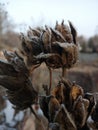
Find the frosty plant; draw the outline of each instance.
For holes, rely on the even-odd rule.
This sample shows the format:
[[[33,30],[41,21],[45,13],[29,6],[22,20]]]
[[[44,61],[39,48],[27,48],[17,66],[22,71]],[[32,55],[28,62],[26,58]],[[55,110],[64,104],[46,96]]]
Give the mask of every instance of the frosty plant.
[[[39,102],[41,108],[44,114],[48,120],[50,129],[54,130],[55,127],[58,130],[69,130],[67,129],[75,130],[84,127],[88,117],[90,115],[94,105],[93,95],[87,94],[85,95],[83,89],[78,85],[69,81],[69,80],[65,78],[65,70],[72,67],[77,61],[78,57],[78,56],[77,33],[71,22],[69,20],[69,26],[64,24],[63,20],[61,24],[60,23],[59,25],[57,21],[54,28],[48,27],[50,26],[32,28],[30,27],[25,36],[22,32],[20,37],[21,43],[21,48],[18,48],[18,51],[4,51],[5,60],[0,60],[0,85],[2,85],[6,90],[7,96],[9,100],[14,106],[15,109],[23,110],[29,108],[33,113],[40,123],[41,120],[35,112],[32,107],[32,104],[35,104]],[[45,63],[49,70],[50,76],[50,81],[49,85],[44,88],[47,92],[48,93],[44,96],[39,96],[39,93],[35,90],[31,81],[31,73],[33,73],[33,70],[40,66],[43,62]],[[52,83],[52,69],[59,69],[57,68],[62,68],[61,80],[59,82],[57,86],[52,89],[51,87]]]

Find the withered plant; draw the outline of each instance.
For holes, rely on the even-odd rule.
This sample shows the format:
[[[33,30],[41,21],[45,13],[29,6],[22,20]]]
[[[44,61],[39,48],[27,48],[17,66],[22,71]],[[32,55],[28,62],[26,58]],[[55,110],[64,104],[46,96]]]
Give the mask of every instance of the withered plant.
[[[56,23],[55,27],[53,28],[46,26],[43,28],[38,27],[33,29],[31,26],[26,35],[22,33],[20,37],[21,41],[21,46],[16,53],[16,51],[4,51],[5,60],[0,60],[0,85],[2,85],[6,90],[7,96],[10,102],[15,106],[12,106],[16,109],[23,110],[29,108],[35,116],[38,122],[37,123],[41,124],[41,120],[38,115],[33,109],[32,105],[37,104],[39,104],[41,109],[42,110],[44,115],[48,120],[49,126],[47,129],[52,130],[81,130],[86,127],[87,129],[87,125],[86,125],[88,117],[91,115],[95,104],[94,100],[94,96],[92,94],[88,93],[85,94],[81,86],[80,86],[74,82],[69,81],[65,76],[65,70],[72,67],[77,61],[78,59],[77,33],[71,22],[69,20],[69,26],[65,25],[63,20],[61,24]],[[50,82],[49,86],[47,85],[43,85],[43,87],[46,93],[45,95],[39,95],[39,93],[34,89],[35,87],[32,82],[31,75],[33,72],[33,70],[40,66],[43,62],[45,63],[49,70],[50,74]],[[52,82],[52,69],[59,69],[57,68],[62,68],[62,73],[61,78],[57,85],[53,88],[51,88]]]

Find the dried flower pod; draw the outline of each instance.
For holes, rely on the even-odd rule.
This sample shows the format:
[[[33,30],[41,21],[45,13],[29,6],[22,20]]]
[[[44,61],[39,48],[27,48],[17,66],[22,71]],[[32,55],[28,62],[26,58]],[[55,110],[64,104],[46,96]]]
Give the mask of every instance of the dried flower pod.
[[[35,36],[40,37],[41,33],[43,30],[43,29],[39,27],[33,28],[29,27],[29,28],[31,31],[33,36]]]
[[[59,110],[55,116],[54,122],[58,122],[56,123],[60,124],[60,126],[61,130],[70,130],[68,129],[73,130],[77,130],[77,128],[73,119],[71,115],[67,110],[65,106],[62,104]]]
[[[94,109],[95,105],[94,95],[91,93],[85,93],[84,98],[88,100],[89,100],[89,104],[88,111],[87,120],[90,114],[91,115]]]
[[[64,25],[64,19],[61,24],[56,23],[55,30],[59,31],[68,43],[71,43],[73,39],[72,40],[72,35],[70,29],[67,25]]]
[[[19,57],[17,53],[13,52],[9,52],[5,51],[4,54],[4,55],[8,62],[7,63],[2,61],[1,63],[0,61],[0,64],[2,71],[0,74],[0,85],[1,85],[7,89],[7,96],[9,100],[15,107],[16,108],[20,110],[25,110],[23,109],[30,108],[31,110],[31,105],[37,102],[38,98],[38,94],[34,89],[29,76],[29,71],[25,65],[25,64],[22,58]],[[32,111],[35,115],[36,117],[36,115],[33,110],[32,108]],[[5,70],[5,69],[7,69],[6,73]]]
[[[84,96],[84,92],[82,88],[83,87],[81,87],[75,83],[74,82],[71,88],[70,95],[70,96],[74,102],[78,97],[79,96],[81,95],[83,97]]]
[[[90,106],[89,100],[85,99],[80,95],[79,97],[78,95],[78,97],[75,101],[73,105],[73,110],[72,114],[75,121],[75,123],[77,127],[78,128],[82,128],[85,124],[87,120],[88,112],[89,104]]]
[[[57,111],[59,110],[60,106],[60,104],[58,100],[53,96],[51,96],[50,99],[48,106],[49,110],[49,121],[52,122],[53,122],[55,116]]]
[[[69,26],[65,25],[63,20],[60,26],[57,22],[55,29],[54,29],[50,27],[46,26],[45,27],[44,31],[42,28],[38,29],[37,28],[31,29],[30,27],[30,29],[32,32],[32,37],[31,34],[25,38],[23,34],[21,40],[22,38],[21,46],[22,48],[20,49],[22,54],[23,54],[23,59],[24,59],[27,66],[31,71],[32,72],[35,68],[39,67],[41,63],[45,62],[47,67],[49,68],[50,76],[49,91],[51,90],[52,76],[52,69],[62,68],[62,75],[64,78],[65,74],[65,70],[66,68],[70,68],[77,62],[78,58],[78,54],[77,37],[77,33],[71,22],[69,20]]]
[[[51,94],[57,99],[60,104],[64,103],[64,85],[60,83],[58,85],[52,89]]]
[[[51,53],[54,57],[54,53],[56,58],[56,55],[61,58],[57,58],[58,62],[63,64],[58,66],[68,68],[72,67],[73,64],[75,64],[78,58],[78,46],[76,44],[76,40],[74,44],[74,40],[71,40],[71,42],[67,41],[63,35],[69,35],[69,34],[73,36],[73,39],[77,40],[76,39],[77,34],[75,29],[70,21],[69,22],[70,28],[64,25],[64,21],[62,21],[61,25],[56,25],[55,29],[53,29],[47,26],[45,26],[45,30],[41,29],[30,29],[35,33],[39,32],[39,35],[35,34],[30,37],[26,38],[22,33],[21,41],[22,40],[21,44],[22,46],[21,51],[24,55],[26,58],[27,65],[29,65],[33,66],[37,64],[40,64],[39,58],[38,60],[36,57],[37,62],[33,62],[35,61],[34,56],[41,55],[39,54],[43,53],[43,57],[45,53],[46,54]],[[46,64],[48,67],[52,68],[52,66],[55,66],[55,68],[59,68],[58,67],[57,63],[55,63],[56,60],[50,56],[51,57],[47,57],[47,61],[46,60],[46,58],[44,58],[45,60],[44,60],[40,63],[44,62],[46,62]],[[50,61],[54,61],[53,63]],[[53,64],[55,65],[51,65],[51,63]]]

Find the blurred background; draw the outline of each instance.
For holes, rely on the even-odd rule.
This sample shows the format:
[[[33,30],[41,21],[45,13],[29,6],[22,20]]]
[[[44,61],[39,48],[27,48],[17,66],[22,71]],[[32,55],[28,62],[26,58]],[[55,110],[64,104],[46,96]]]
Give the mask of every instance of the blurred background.
[[[66,25],[67,23],[68,25],[68,20],[70,20],[76,28],[78,35],[77,41],[79,45],[79,59],[77,63],[74,67],[69,70],[67,70],[67,78],[69,78],[72,82],[74,81],[84,88],[85,93],[86,92],[92,92],[94,93],[98,91],[98,13],[98,9],[97,4],[98,6],[98,0],[81,0],[83,1],[75,0],[35,0],[24,0],[16,0],[18,1],[12,0],[0,0],[0,58],[3,59],[3,55],[2,50],[7,49],[11,50],[16,49],[19,47],[19,36],[20,32],[21,32],[25,33],[29,27],[43,26],[47,25],[53,27],[54,27],[57,20],[60,24],[64,19]],[[16,122],[12,122],[13,118],[11,118],[9,122],[5,121],[10,116],[6,114],[3,113],[10,113],[8,112],[14,113],[10,103],[7,100],[4,96],[5,92],[1,85],[0,90],[0,122],[2,129],[3,130],[3,126],[6,130],[13,128],[13,130],[16,129],[16,126],[19,122],[19,121],[23,119],[23,114],[19,114],[16,120]],[[42,86],[43,84],[47,84],[49,81],[49,75],[48,70],[44,64],[43,63],[40,67],[35,70],[34,71],[32,75],[32,81],[33,83],[36,87],[39,92],[39,93],[43,93]],[[52,87],[54,87],[57,83],[61,74],[61,70],[57,70],[53,70],[53,80]],[[20,128],[18,127],[17,127],[18,130]],[[7,124],[6,126],[4,125]]]

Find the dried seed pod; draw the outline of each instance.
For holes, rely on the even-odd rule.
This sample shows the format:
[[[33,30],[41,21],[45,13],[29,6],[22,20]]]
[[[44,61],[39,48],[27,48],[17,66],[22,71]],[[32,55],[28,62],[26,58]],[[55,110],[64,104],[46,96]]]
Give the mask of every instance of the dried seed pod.
[[[0,73],[0,85],[1,85],[7,89],[7,96],[10,101],[15,107],[16,108],[20,110],[23,110],[29,107],[32,111],[35,115],[37,117],[33,110],[34,109],[31,109],[31,105],[35,103],[36,101],[37,103],[38,98],[38,94],[34,89],[29,76],[29,71],[26,67],[24,62],[22,58],[21,58],[14,52],[9,52],[5,51],[4,54],[5,58],[7,59],[8,63],[2,61],[1,63],[0,61],[1,70],[2,68],[2,73]],[[8,72],[7,70],[5,74],[5,69],[8,69]],[[2,66],[3,65],[5,66]]]
[[[72,35],[70,30],[68,26],[66,25],[64,25],[64,19],[61,24],[56,23],[55,30],[58,30],[63,36],[68,43],[71,43],[72,41]]]
[[[55,29],[50,28],[52,27],[45,26],[45,29],[31,29],[31,31],[35,34],[31,34],[33,35],[27,38],[29,39],[27,41],[22,33],[22,41],[21,46],[22,44],[21,52],[23,53],[25,62],[28,68],[31,69],[31,72],[36,68],[40,66],[41,63],[45,62],[47,67],[49,68],[50,77],[49,90],[49,91],[51,90],[52,76],[52,69],[62,68],[62,75],[64,78],[65,74],[65,70],[66,68],[70,68],[77,62],[78,58],[78,47],[76,41],[77,33],[71,22],[69,20],[69,26],[64,25],[64,21],[62,21],[62,22],[59,26],[58,22],[55,27]]]
[[[64,103],[64,90],[63,92],[64,88],[64,85],[60,83],[57,85],[57,86],[52,89],[51,94],[57,99],[60,104]]]
[[[70,130],[68,129],[72,130],[76,130],[77,128],[73,119],[71,115],[67,110],[65,106],[62,104],[59,110],[55,116],[54,122],[56,122],[60,124],[61,130]]]
[[[53,29],[47,26],[45,26],[45,29],[42,34],[41,32],[39,37],[38,35],[36,39],[35,36],[34,38],[35,34],[32,39],[26,40],[24,36],[22,36],[22,52],[26,57],[27,61],[26,62],[32,66],[36,64],[40,64],[40,61],[37,59],[36,58],[37,62],[33,62],[35,61],[34,56],[41,55],[39,54],[43,53],[43,55],[49,53],[55,54],[55,57],[57,57],[57,59],[52,57],[47,57],[47,62],[46,59],[41,62],[46,62],[46,65],[51,68],[58,68],[62,67],[65,68],[69,68],[73,66],[76,62],[78,58],[78,48],[71,39],[71,42],[67,41],[66,43],[66,41],[62,34],[60,30],[64,30],[64,35],[67,35],[73,33],[72,36],[76,38],[76,31],[71,22],[69,22],[71,30],[70,32],[69,29],[70,31],[69,27],[68,27],[64,25],[64,21],[62,21],[61,25],[59,25],[57,24],[55,28],[56,30]],[[40,32],[41,29],[31,29],[32,31],[36,32],[36,30],[38,30]],[[58,65],[58,63],[59,62],[60,65]],[[57,54],[58,56],[58,57],[56,56]],[[59,61],[57,62],[55,61]],[[60,64],[61,62],[62,64]],[[69,44],[70,43],[72,44]]]
[[[82,128],[85,124],[87,120],[88,112],[89,104],[89,100],[82,99],[84,98],[80,95],[79,97],[78,95],[78,97],[75,101],[73,105],[73,110],[72,114],[75,121],[75,123],[77,127],[78,128]]]
[[[32,35],[35,36],[40,37],[40,35],[43,30],[43,29],[39,27],[33,28],[29,27],[29,28],[32,32]]]
[[[54,45],[54,49],[55,49],[57,48],[58,50],[58,47],[60,51],[61,49],[60,53],[58,52],[56,52],[56,49],[55,51],[55,53],[58,53],[61,57],[62,61],[63,67],[68,68],[72,67],[77,61],[78,59],[78,46],[74,45],[76,44],[70,43],[71,44],[67,43],[54,42],[53,45]],[[56,48],[55,47],[56,45]]]
[[[53,122],[56,112],[59,110],[60,106],[60,104],[58,100],[53,96],[51,96],[49,102],[48,106],[49,110],[49,121],[52,122]]]
[[[80,94],[83,98],[84,95],[84,92],[82,88],[83,87],[81,87],[75,83],[74,82],[71,88],[70,95],[70,96],[73,101],[75,101],[78,97]]]
[[[90,101],[89,102],[88,113],[87,117],[88,119],[89,115],[91,115],[94,109],[95,104],[94,95],[91,93],[85,93],[84,98]]]

